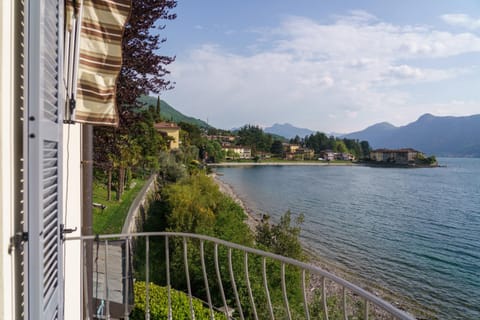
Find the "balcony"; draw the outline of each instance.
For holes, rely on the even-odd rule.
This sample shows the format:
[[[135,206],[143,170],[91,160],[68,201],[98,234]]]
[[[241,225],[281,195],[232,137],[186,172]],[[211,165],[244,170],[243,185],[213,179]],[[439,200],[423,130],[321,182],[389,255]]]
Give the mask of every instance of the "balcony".
[[[67,241],[81,241],[83,252],[83,285],[92,289],[92,297],[84,299],[93,311],[93,319],[112,319],[117,318],[130,319],[134,300],[133,289],[135,281],[144,281],[143,291],[134,293],[142,298],[141,306],[135,306],[136,318],[140,312],[142,319],[151,319],[153,307],[152,277],[166,292],[165,319],[185,318],[176,314],[172,296],[182,290],[188,298],[187,310],[182,310],[191,319],[198,319],[195,305],[202,303],[210,319],[391,319],[416,319],[376,296],[349,282],[317,267],[296,260],[203,235],[167,232],[152,232],[76,237],[66,238]],[[91,272],[89,277],[87,258],[90,254],[92,258]]]

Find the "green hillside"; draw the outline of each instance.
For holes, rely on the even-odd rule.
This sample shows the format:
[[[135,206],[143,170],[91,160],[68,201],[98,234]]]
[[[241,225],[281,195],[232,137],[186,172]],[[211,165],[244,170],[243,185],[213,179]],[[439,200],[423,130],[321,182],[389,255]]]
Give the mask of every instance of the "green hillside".
[[[211,127],[205,122],[199,119],[187,116],[178,111],[171,106],[163,100],[161,100],[161,115],[163,119],[173,121],[177,123],[182,122],[190,123],[203,128],[207,128]],[[143,103],[147,106],[151,106],[156,107],[157,103],[157,97],[147,96],[143,96],[139,98],[139,101]]]

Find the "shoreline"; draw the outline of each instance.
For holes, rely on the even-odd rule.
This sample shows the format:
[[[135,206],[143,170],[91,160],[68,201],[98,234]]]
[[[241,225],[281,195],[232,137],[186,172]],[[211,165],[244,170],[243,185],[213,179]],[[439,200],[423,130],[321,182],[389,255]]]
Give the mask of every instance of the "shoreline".
[[[265,162],[230,162],[210,163],[206,165],[211,168],[224,167],[245,167],[268,166],[336,166],[364,167],[377,168],[394,168],[409,169],[432,168],[437,168],[446,167],[446,165],[421,165],[417,164],[415,165],[397,164],[366,162],[335,162],[320,161],[316,162],[312,161],[296,161],[274,162]]]
[[[388,302],[394,306],[413,315],[419,319],[437,319],[432,310],[427,309],[423,306],[387,288],[382,287],[371,280],[364,278],[359,275],[352,272],[332,261],[330,261],[321,256],[317,251],[302,239],[300,239],[302,244],[303,250],[306,256],[306,262],[312,265],[344,279],[351,283],[355,284]],[[220,179],[216,173],[208,174],[218,186],[220,191],[235,201],[244,211],[247,217],[245,221],[252,231],[256,233],[256,227],[261,223],[261,217],[245,205],[244,200],[239,197],[235,192],[232,186]],[[317,288],[321,288],[321,279],[315,277],[311,279],[309,287],[309,296]],[[327,286],[327,291],[332,295],[338,295],[342,289],[336,284],[330,282]],[[350,293],[350,298],[354,298],[354,295]],[[374,305],[371,307],[378,309]]]
[[[318,161],[319,162],[312,162],[294,161],[290,162],[286,161],[284,162],[229,162],[211,163],[206,166],[213,167],[233,167],[256,166],[358,166],[361,165],[356,163],[350,162],[325,162],[327,161],[322,162]]]

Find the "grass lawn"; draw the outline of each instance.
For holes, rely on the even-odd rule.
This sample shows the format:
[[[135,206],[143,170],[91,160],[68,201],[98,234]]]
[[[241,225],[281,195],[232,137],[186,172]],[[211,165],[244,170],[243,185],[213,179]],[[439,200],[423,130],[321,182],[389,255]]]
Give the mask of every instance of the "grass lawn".
[[[138,179],[133,179],[130,183],[131,188],[125,191],[120,201],[115,200],[116,195],[114,191],[112,191],[112,200],[107,202],[107,191],[106,186],[97,182],[94,182],[93,191],[93,202],[107,206],[104,210],[94,207],[93,210],[93,234],[105,234],[120,233],[121,231],[130,206],[139,192],[142,188],[146,180]]]

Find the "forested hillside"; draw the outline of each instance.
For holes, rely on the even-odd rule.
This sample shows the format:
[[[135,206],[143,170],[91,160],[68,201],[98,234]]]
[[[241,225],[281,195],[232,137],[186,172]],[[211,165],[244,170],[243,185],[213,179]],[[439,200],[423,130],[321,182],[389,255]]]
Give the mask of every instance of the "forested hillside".
[[[202,128],[206,128],[211,127],[207,123],[201,120],[185,115],[174,108],[165,101],[161,99],[160,104],[160,114],[163,119],[170,121],[177,122],[175,123],[183,122],[190,123]],[[151,96],[147,96],[143,95],[138,99],[140,102],[145,104],[149,107],[156,108],[158,98]]]

